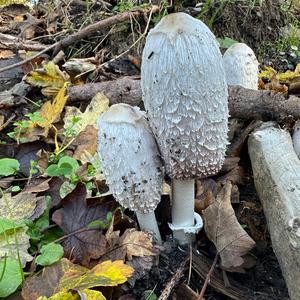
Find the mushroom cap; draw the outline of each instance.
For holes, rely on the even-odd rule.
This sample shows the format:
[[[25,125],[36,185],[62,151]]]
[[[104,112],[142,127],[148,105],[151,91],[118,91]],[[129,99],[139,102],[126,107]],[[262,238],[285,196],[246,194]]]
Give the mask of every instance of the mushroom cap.
[[[107,183],[114,197],[122,206],[141,213],[147,213],[155,210],[156,206],[160,202],[162,189],[162,166],[157,146],[150,128],[145,117],[145,113],[141,112],[138,107],[132,107],[126,104],[115,104],[99,117],[98,122],[99,133],[98,136],[98,149]]]
[[[223,164],[227,142],[228,122],[228,95],[226,79],[222,63],[222,57],[215,37],[204,23],[184,13],[175,13],[164,17],[148,34],[145,47],[143,51],[141,81],[144,104],[149,118],[150,124],[158,142],[160,150],[166,165],[166,171],[171,178],[182,179],[203,178],[217,173]]]
[[[225,69],[226,75],[227,85],[239,85],[249,89],[258,90],[258,67],[259,63],[252,49],[243,43],[236,43],[229,47],[225,52],[223,56],[223,64]]]

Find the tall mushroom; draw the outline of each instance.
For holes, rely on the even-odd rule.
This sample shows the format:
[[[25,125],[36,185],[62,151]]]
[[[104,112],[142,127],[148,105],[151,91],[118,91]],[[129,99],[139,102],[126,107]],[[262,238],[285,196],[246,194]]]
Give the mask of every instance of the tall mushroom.
[[[157,240],[160,244],[161,239],[154,211],[161,199],[162,185],[162,168],[159,154],[156,143],[150,128],[145,118],[145,114],[137,107],[132,107],[126,104],[114,104],[106,112],[102,114],[98,120],[99,135],[98,136],[98,149],[107,183],[115,199],[123,206],[136,212],[137,218],[141,229],[153,231]]]
[[[227,84],[230,85],[239,85],[246,88],[256,90],[258,89],[258,66],[259,64],[255,55],[252,49],[243,43],[236,43],[229,47],[225,52],[223,56],[223,63],[226,74]]]
[[[223,164],[227,142],[228,120],[228,114],[227,99],[228,95],[224,69],[222,63],[222,57],[214,35],[204,23],[184,13],[175,13],[164,17],[148,35],[143,53],[141,81],[144,104],[150,120],[150,124],[158,142],[160,150],[166,166],[166,172],[172,179],[172,222],[171,227],[175,238],[182,244],[190,242],[192,237],[202,226],[202,221],[200,216],[194,213],[194,190],[195,178],[203,178],[217,173]]]

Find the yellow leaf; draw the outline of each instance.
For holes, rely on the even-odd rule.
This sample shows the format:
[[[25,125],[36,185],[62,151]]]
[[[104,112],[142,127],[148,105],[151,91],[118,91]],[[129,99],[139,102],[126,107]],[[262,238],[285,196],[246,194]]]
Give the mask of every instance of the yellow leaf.
[[[66,103],[68,96],[66,95],[66,91],[67,83],[65,83],[58,93],[54,99],[52,103],[48,101],[43,105],[40,111],[41,116],[45,119],[42,121],[38,122],[38,125],[44,128],[48,128],[54,123],[58,121],[61,113]]]
[[[115,285],[120,284],[126,282],[128,277],[132,276],[133,272],[134,272],[133,268],[127,265],[121,260],[117,260],[113,262],[110,261],[106,261],[102,263],[95,266],[90,272],[90,274],[95,275],[98,277],[107,277],[113,281]]]
[[[79,291],[78,290],[78,294],[79,292],[80,296],[84,296],[80,298],[82,299],[93,300],[106,300],[106,299],[100,291],[98,291],[87,289],[83,289],[85,290]]]
[[[97,128],[96,124],[97,118],[104,112],[108,109],[109,105],[109,99],[102,93],[97,93],[92,99],[90,103],[87,107],[84,113],[80,112],[80,110],[75,108],[76,107],[66,107],[66,114],[64,119],[65,123],[64,128],[67,128],[71,126],[74,131],[78,134],[85,129],[88,125],[92,125]],[[74,115],[79,117],[80,119],[77,123],[72,126],[72,117],[73,119]]]
[[[260,78],[264,77],[270,79],[275,75],[277,74],[277,71],[271,67],[267,66],[264,66],[264,70],[260,72],[259,76]]]
[[[47,96],[52,95],[56,95],[57,91],[61,89],[64,85],[64,84],[70,80],[69,75],[66,73],[61,71],[57,65],[56,65],[51,61],[49,62],[43,66],[43,70],[38,70],[30,72],[30,74],[26,76],[26,81],[32,85],[44,88],[42,91],[43,94]]]
[[[26,4],[30,2],[29,0],[1,0],[0,3],[0,7],[3,7],[8,6],[14,4]]]
[[[133,274],[134,270],[133,268],[125,264],[122,260],[113,261],[106,261],[100,264],[96,265],[93,269],[89,270],[83,274],[81,270],[71,269],[66,272],[61,279],[59,285],[59,290],[63,291],[74,290],[82,290],[94,287],[101,286],[115,286],[122,283],[126,282],[128,278]]]
[[[60,292],[48,298],[46,296],[42,296],[37,299],[38,300],[79,300],[80,298],[78,294],[73,294],[70,292]],[[87,299],[89,299],[88,297]]]

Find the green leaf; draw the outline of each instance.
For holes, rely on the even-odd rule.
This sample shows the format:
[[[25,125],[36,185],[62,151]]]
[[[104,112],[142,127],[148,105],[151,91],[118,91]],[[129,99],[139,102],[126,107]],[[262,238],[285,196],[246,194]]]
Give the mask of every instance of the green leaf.
[[[100,228],[104,229],[108,227],[107,223],[101,220],[95,220],[91,222],[88,225],[89,228]]]
[[[22,276],[19,264],[17,260],[15,259],[10,258],[6,258],[6,262],[3,258],[0,262],[0,273],[4,274],[2,279],[0,282],[0,297],[3,298],[7,297],[13,293],[19,287],[22,282]]]
[[[18,170],[19,171],[20,164],[19,164],[18,160],[9,158],[3,158],[1,159],[0,160],[0,176],[7,176],[15,174]]]
[[[51,165],[45,170],[45,171],[47,175],[52,177],[55,176],[60,176],[62,175],[59,170],[58,166],[55,164]]]
[[[77,161],[77,160],[69,156],[64,156],[59,160],[58,165],[58,167],[61,168],[66,168],[63,166],[67,166],[67,165],[72,167],[74,173],[79,167],[79,165]]]
[[[4,218],[0,217],[0,234],[8,230],[12,230],[14,228],[19,228],[24,226],[26,225],[22,223],[18,223],[9,219]]]
[[[13,192],[17,192],[21,190],[20,186],[19,186],[15,185],[17,186],[12,186],[11,191]]]
[[[40,265],[47,266],[52,264],[60,260],[63,256],[64,252],[63,247],[59,244],[52,243],[42,246],[41,251],[40,249],[41,254],[40,255],[36,257],[36,263]]]
[[[145,290],[143,294],[144,294],[144,295],[143,299],[144,298],[147,300],[157,300],[157,296],[156,295],[153,291],[154,290]]]
[[[237,41],[227,37],[223,38],[217,38],[217,40],[220,46],[220,48],[227,49],[231,46],[236,43],[238,43]]]

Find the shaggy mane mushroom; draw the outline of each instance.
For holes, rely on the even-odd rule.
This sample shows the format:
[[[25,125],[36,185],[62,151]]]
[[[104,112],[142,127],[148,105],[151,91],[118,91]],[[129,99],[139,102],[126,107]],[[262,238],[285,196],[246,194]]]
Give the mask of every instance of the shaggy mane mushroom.
[[[98,121],[99,134],[98,137],[98,149],[107,183],[115,199],[124,207],[136,212],[137,218],[141,229],[153,231],[156,238],[161,244],[161,238],[155,216],[154,211],[161,199],[162,185],[162,167],[156,143],[150,128],[145,118],[145,114],[137,107],[132,107],[126,104],[114,104],[106,112],[101,115]]]
[[[256,90],[258,89],[258,67],[259,63],[252,49],[243,43],[236,43],[229,47],[225,52],[223,56],[223,64],[225,69],[227,82],[228,85],[239,85],[245,88]]]
[[[143,99],[152,129],[155,135],[166,166],[166,172],[172,179],[172,221],[171,228],[176,239],[182,244],[189,243],[194,235],[202,226],[202,218],[194,212],[194,190],[195,178],[204,178],[217,173],[223,164],[227,142],[228,121],[227,92],[227,85],[220,52],[214,35],[204,23],[184,13],[175,13],[164,17],[148,34],[145,47],[143,52],[141,80]]]

